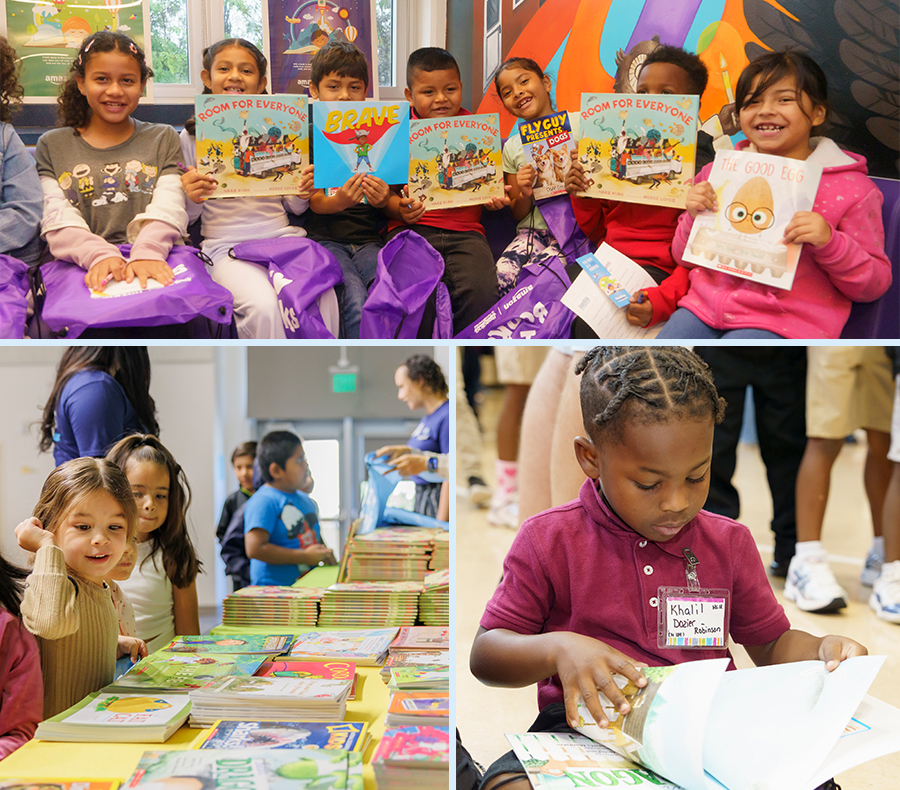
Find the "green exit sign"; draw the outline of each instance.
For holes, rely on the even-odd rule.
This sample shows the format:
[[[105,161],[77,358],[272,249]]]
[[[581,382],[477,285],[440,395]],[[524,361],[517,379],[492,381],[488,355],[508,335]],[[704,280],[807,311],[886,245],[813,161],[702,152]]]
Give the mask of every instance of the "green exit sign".
[[[356,383],[357,373],[334,373],[332,377],[332,387],[334,393],[347,393],[356,391]]]

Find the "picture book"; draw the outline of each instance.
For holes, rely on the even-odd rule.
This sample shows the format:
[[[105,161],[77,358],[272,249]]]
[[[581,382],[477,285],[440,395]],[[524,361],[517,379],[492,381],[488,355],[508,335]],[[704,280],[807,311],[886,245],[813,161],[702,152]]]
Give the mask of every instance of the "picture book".
[[[422,652],[405,652],[390,654],[385,661],[380,673],[381,678],[386,684],[390,682],[391,668],[422,667],[430,669],[448,668],[448,653],[444,651],[424,651]]]
[[[307,661],[277,660],[264,662],[255,673],[257,677],[265,677],[269,676],[280,677],[338,679],[344,680],[351,679],[353,683],[349,699],[355,699],[356,691],[359,678],[355,670],[356,666],[354,662],[328,661]]]
[[[352,790],[362,789],[362,754],[346,751],[310,749],[245,749],[223,750],[148,751],[143,754],[132,776],[124,783],[123,788],[192,787],[222,790],[238,788],[265,788],[269,790],[300,790],[304,788],[348,788]]]
[[[386,729],[373,757],[373,762],[405,764],[430,764],[436,767],[449,765],[449,728],[430,725],[410,725]]]
[[[299,660],[320,660],[329,659],[353,661],[359,666],[380,666],[388,652],[389,646],[397,634],[398,628],[376,628],[335,631],[317,631],[299,635],[291,651],[291,658]]]
[[[415,119],[410,122],[410,145],[407,174],[403,178],[404,183],[408,181],[409,197],[416,197],[424,203],[427,210],[446,207],[482,204],[505,195],[501,150],[501,137],[498,115],[494,114],[464,115],[445,118]]]
[[[715,190],[718,212],[703,211],[695,218],[684,254],[686,261],[740,278],[783,289],[791,289],[802,245],[782,243],[785,228],[797,211],[812,211],[822,171],[822,166],[810,162],[743,151],[728,150],[717,152],[708,180]]]
[[[682,208],[695,171],[696,146],[699,100],[698,96],[655,94],[584,94],[582,96],[578,153],[590,185],[583,195],[590,197]]]
[[[215,177],[217,185],[210,198],[253,196],[294,195],[300,190],[302,170],[310,163],[308,132],[308,99],[304,96],[291,95],[203,94],[195,98],[197,170]]]
[[[116,780],[44,778],[31,776],[29,777],[7,778],[0,779],[0,790],[31,790],[36,787],[42,790],[115,790],[120,786],[120,782]]]
[[[229,749],[272,748],[284,749],[311,748],[334,750],[364,751],[368,726],[365,722],[330,722],[260,721],[220,721],[215,723],[208,734],[195,748],[202,749]]]
[[[188,691],[202,686],[214,678],[233,675],[244,676],[253,675],[266,657],[260,655],[216,654],[192,654],[178,653],[161,650],[153,653],[133,665],[130,670],[106,687],[106,691]]]
[[[449,667],[442,668],[434,667],[395,667],[390,670],[391,678],[389,688],[396,690],[440,690],[449,688]]]
[[[392,693],[385,722],[388,727],[415,724],[421,724],[425,722],[440,726],[447,726],[449,722],[449,691],[432,691],[396,691]]]
[[[392,653],[405,651],[416,652],[426,650],[449,650],[449,628],[416,626],[400,628],[397,636],[389,646]]]
[[[63,712],[40,723],[34,736],[40,740],[82,742],[100,741],[119,742],[163,742],[187,720],[190,710],[190,702],[187,695],[161,694],[148,695],[95,692]]]
[[[649,273],[629,258],[604,242],[595,252],[577,258],[582,270],[562,298],[562,303],[584,320],[600,339],[648,339],[656,336],[663,324],[657,324],[649,328],[634,326],[628,322],[625,310],[630,301],[630,296],[657,285]]]
[[[837,772],[900,749],[900,711],[883,703],[867,704],[866,692],[884,662],[885,656],[863,656],[846,659],[830,673],[821,661],[805,661],[726,672],[728,659],[698,660],[675,666],[644,668],[648,684],[640,689],[621,676],[614,676],[632,709],[622,716],[601,693],[600,701],[610,726],[601,729],[583,704],[579,704],[580,732],[675,785],[692,790],[713,787],[735,790],[752,786],[776,789],[812,790]],[[847,728],[853,718],[863,726]],[[586,786],[575,784],[551,784],[556,787]],[[773,715],[773,700],[777,700],[777,715]]]
[[[203,636],[179,636],[161,649],[168,652],[208,654],[266,654],[277,655],[288,651],[295,637],[291,634],[260,635],[256,634],[244,635],[210,635]]]
[[[313,160],[315,164],[315,188],[339,188],[357,173],[376,176],[390,185],[406,183],[409,154],[409,105],[406,101],[322,102],[312,102],[313,140]]]
[[[577,151],[577,143],[573,134],[568,113],[563,111],[531,121],[520,121],[518,128],[525,158],[535,168],[534,199],[539,200],[561,194],[565,194],[565,177],[571,163],[572,153]]]

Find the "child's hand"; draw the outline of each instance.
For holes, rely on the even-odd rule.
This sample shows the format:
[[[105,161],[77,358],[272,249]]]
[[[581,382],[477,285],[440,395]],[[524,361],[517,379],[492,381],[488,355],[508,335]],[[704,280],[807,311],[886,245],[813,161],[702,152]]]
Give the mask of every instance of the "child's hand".
[[[126,282],[132,282],[135,276],[138,278],[142,289],[146,289],[148,278],[152,277],[164,286],[171,285],[174,281],[174,273],[165,261],[151,260],[132,260],[127,265],[125,271],[125,276]]]
[[[511,185],[504,185],[504,191],[505,193],[503,198],[492,197],[489,203],[484,204],[484,208],[495,211],[511,205],[511,201],[509,197],[509,193],[512,189]]]
[[[556,635],[558,640],[556,668],[563,688],[567,721],[573,728],[579,720],[577,710],[578,702],[581,698],[599,726],[606,727],[609,723],[598,696],[598,691],[602,692],[622,715],[632,710],[611,675],[616,673],[624,676],[640,687],[646,686],[647,681],[634,662],[624,654],[604,643],[590,637],[570,632],[561,632]]]
[[[718,205],[714,189],[709,181],[701,181],[693,185],[688,192],[686,198],[686,209],[691,217],[695,218],[700,212],[708,210],[714,212],[718,210]]]
[[[36,552],[45,545],[55,545],[54,534],[48,531],[43,529],[41,522],[36,517],[30,517],[18,525],[15,529],[15,533],[19,546],[26,551]]]
[[[192,167],[182,174],[181,181],[184,189],[189,199],[193,202],[200,203],[208,197],[215,189],[218,183],[212,175],[203,173]]]
[[[306,564],[315,565],[322,563],[328,565],[332,565],[336,564],[336,560],[332,551],[325,544],[315,544],[305,549],[305,552],[310,561]]]
[[[298,196],[304,200],[309,200],[309,199],[315,190],[314,185],[314,165],[310,164],[301,171],[301,182],[299,187]]]
[[[125,270],[126,264],[123,258],[117,257],[110,257],[101,260],[94,264],[89,270],[85,277],[85,283],[91,290],[98,291],[102,291],[110,280],[123,280],[125,277]]]
[[[533,197],[534,183],[536,175],[535,168],[531,165],[526,165],[518,170],[516,174],[516,181],[520,194],[525,197]]]
[[[363,185],[364,174],[358,173],[349,178],[340,188],[335,196],[340,201],[342,208],[348,208],[361,202],[364,196]]]
[[[132,664],[136,663],[142,658],[148,656],[148,650],[144,641],[134,637],[124,636],[118,636],[117,653],[117,659],[129,656]]]
[[[639,293],[643,296],[643,301],[639,303],[639,294],[633,294],[630,299],[630,302],[626,309],[626,318],[632,326],[647,327],[652,319],[652,307],[644,290]]]
[[[370,205],[376,208],[382,208],[387,204],[390,193],[390,188],[388,184],[381,179],[372,175],[363,175],[362,186],[363,192]]]
[[[849,637],[834,635],[827,635],[821,639],[818,650],[818,658],[825,662],[826,670],[830,672],[837,668],[841,661],[851,657],[868,655],[867,648]]]
[[[425,212],[425,203],[416,197],[412,198],[408,197],[408,187],[404,187],[404,191],[399,204],[399,212],[403,221],[408,224],[415,224]]]
[[[578,157],[577,150],[571,151],[571,163],[565,178],[565,188],[568,194],[573,195],[577,193],[586,191],[591,184],[585,174],[583,165]]]
[[[796,212],[785,229],[783,243],[810,244],[818,248],[828,243],[832,237],[832,230],[826,219],[816,212]]]

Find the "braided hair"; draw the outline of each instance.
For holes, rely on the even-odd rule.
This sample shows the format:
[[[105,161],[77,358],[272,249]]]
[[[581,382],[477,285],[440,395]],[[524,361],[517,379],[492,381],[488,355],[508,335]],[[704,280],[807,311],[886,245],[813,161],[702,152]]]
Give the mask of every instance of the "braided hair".
[[[692,351],[684,347],[663,347],[599,346],[586,353],[575,368],[576,375],[583,374],[580,387],[580,398],[585,429],[596,444],[607,438],[618,438],[625,422],[659,423],[674,419],[696,419],[711,416],[716,424],[724,417],[725,401],[719,397],[711,374],[705,362]]]

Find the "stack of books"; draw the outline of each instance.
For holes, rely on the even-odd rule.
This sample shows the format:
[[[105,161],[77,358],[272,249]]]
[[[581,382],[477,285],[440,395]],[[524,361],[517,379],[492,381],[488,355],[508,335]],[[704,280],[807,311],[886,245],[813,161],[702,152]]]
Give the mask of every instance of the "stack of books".
[[[349,538],[345,551],[345,571],[342,581],[422,581],[430,566],[435,536],[443,530],[417,527],[389,527],[376,529],[363,535],[353,535]]]
[[[450,564],[450,532],[442,530],[436,533],[433,539],[433,546],[431,559],[429,565],[429,569],[434,571],[446,569],[449,570]]]
[[[318,604],[324,588],[264,586],[252,586],[240,589],[223,599],[223,625],[235,627],[257,626],[286,627],[315,627],[318,615]]]
[[[399,727],[387,729],[373,756],[373,765],[378,790],[433,790],[446,787],[449,768],[449,731],[447,727],[425,725]]]
[[[103,690],[108,692],[127,693],[188,692],[192,689],[199,688],[214,679],[225,676],[252,676],[263,663],[266,656],[261,654],[191,654],[157,651],[142,659]]]
[[[435,627],[415,626],[401,628],[389,648],[389,655],[383,666],[381,673],[382,680],[386,683],[390,682],[390,673],[392,669],[401,667],[434,669],[449,665],[449,627]]]
[[[421,582],[397,581],[372,581],[337,583],[326,589],[321,601],[318,625],[323,628],[334,627],[362,628],[412,625],[416,622],[419,596],[423,589]]]
[[[260,654],[277,655],[288,652],[295,637],[291,634],[211,635],[201,636],[178,636],[161,650],[176,653],[209,654]]]
[[[217,721],[203,740],[195,748],[207,750],[212,749],[279,748],[285,749],[308,748],[364,752],[370,740],[367,722],[329,722],[259,721]]]
[[[335,661],[310,661],[274,660],[263,663],[255,674],[259,677],[270,677],[317,678],[329,679],[352,680],[352,685],[349,699],[355,699],[358,681],[355,662]]]
[[[431,667],[391,667],[390,672],[390,681],[387,686],[393,691],[414,691],[421,690],[436,691],[449,689],[449,680],[450,674],[448,665],[439,665]]]
[[[449,626],[449,589],[450,583],[449,568],[430,573],[425,577],[423,590],[419,599],[419,617],[422,623],[428,626]]]
[[[190,725],[196,727],[209,727],[219,720],[243,721],[248,720],[321,721],[327,722],[339,721],[344,718],[352,681],[314,678],[243,677],[227,677],[214,680],[201,688],[189,692],[192,705]]]
[[[317,631],[299,635],[291,650],[290,659],[302,661],[334,660],[355,662],[356,666],[381,666],[387,656],[389,647],[397,635],[398,628],[382,628],[339,631]]]
[[[406,692],[398,691],[392,693],[385,722],[385,727],[392,727],[412,725],[431,725],[443,727],[449,726],[449,691],[426,691]]]
[[[152,696],[130,693],[119,694],[103,692],[95,692],[63,712],[38,724],[35,736],[38,740],[73,742],[164,742],[187,720],[191,706],[188,695],[169,695],[156,694]]]

